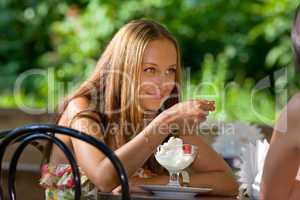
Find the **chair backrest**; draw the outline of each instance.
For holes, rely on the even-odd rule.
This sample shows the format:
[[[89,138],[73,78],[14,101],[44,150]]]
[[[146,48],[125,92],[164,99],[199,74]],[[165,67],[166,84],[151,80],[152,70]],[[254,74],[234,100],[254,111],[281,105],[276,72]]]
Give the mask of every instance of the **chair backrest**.
[[[91,136],[73,129],[61,126],[50,124],[34,124],[30,125],[26,125],[12,130],[0,132],[0,200],[4,200],[4,196],[2,186],[2,164],[5,151],[8,146],[14,142],[18,142],[19,144],[12,156],[12,159],[9,166],[8,177],[8,191],[10,199],[15,200],[16,198],[15,185],[15,181],[16,169],[19,158],[26,146],[35,140],[47,140],[52,142],[56,145],[63,151],[70,163],[72,170],[74,178],[75,186],[75,200],[80,200],[81,194],[80,174],[78,166],[76,161],[72,153],[68,147],[61,140],[56,137],[53,133],[57,134],[61,134],[70,136],[86,142],[92,145],[105,154],[111,161],[116,170],[120,180],[122,188],[122,199],[125,200],[130,199],[128,180],[126,172],[121,162],[111,149],[110,149],[102,142]]]

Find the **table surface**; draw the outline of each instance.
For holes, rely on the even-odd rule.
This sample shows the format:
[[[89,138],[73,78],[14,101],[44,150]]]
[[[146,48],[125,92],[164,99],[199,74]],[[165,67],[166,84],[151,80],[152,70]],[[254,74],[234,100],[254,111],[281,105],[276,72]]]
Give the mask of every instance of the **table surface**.
[[[150,195],[148,195],[140,193],[134,193],[136,194],[131,194],[131,199],[134,200],[168,200],[172,199],[174,200],[174,198],[167,198]],[[191,199],[194,200],[237,200],[237,198],[233,197],[229,197],[213,196],[201,195]],[[99,193],[98,198],[100,200],[121,200],[121,195],[118,195],[110,193]],[[184,200],[189,200],[187,199],[181,199]]]

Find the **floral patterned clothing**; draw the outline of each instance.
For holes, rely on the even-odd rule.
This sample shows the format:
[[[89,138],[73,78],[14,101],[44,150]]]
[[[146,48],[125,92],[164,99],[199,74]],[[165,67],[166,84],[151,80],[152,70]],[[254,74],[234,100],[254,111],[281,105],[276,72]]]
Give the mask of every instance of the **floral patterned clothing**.
[[[40,180],[40,184],[45,190],[45,200],[73,200],[75,195],[75,190],[74,192],[75,184],[75,180],[74,182],[71,166],[68,164],[59,164],[55,166],[48,164],[44,164],[41,169],[42,176]],[[96,199],[97,189],[94,184],[91,183],[86,175],[79,169],[81,174],[81,187],[82,191],[81,200],[92,200]]]
[[[41,169],[42,176],[39,183],[45,190],[45,200],[73,200],[75,193],[74,189],[75,187],[75,180],[74,182],[71,166],[68,164],[57,164],[59,165],[44,164]],[[81,200],[96,200],[97,198],[98,189],[96,187],[88,178],[80,168],[79,168],[81,176],[81,187],[82,191]],[[150,178],[158,175],[147,169],[139,168],[132,177],[146,178]]]

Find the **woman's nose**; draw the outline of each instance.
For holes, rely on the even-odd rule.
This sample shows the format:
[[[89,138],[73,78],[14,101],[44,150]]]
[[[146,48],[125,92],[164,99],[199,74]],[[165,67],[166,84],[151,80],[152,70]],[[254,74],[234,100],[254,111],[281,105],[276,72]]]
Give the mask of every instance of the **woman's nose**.
[[[164,81],[164,79],[163,75],[158,75],[153,79],[155,80],[153,80],[156,85],[157,85],[160,89]]]

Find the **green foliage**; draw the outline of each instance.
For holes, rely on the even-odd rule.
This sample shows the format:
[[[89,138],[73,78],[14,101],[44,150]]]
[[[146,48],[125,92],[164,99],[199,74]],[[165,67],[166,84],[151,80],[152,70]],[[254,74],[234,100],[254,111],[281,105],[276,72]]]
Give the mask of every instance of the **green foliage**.
[[[33,68],[54,71],[55,82],[49,85],[47,79],[30,77],[26,80],[23,88],[16,95],[21,100],[32,106],[42,107],[49,104],[49,94],[53,95],[56,103],[61,87],[71,90],[79,84],[90,74],[106,45],[118,29],[132,19],[146,18],[155,20],[163,24],[173,33],[180,43],[183,54],[183,61],[186,71],[191,70],[191,81],[192,85],[184,90],[184,98],[212,95],[217,99],[219,111],[212,117],[230,120],[242,120],[252,122],[260,122],[260,118],[252,112],[247,112],[253,88],[259,80],[284,67],[292,68],[292,54],[289,35],[294,11],[297,6],[297,1],[293,0],[185,0],[114,0],[48,0],[36,1],[30,0],[19,2],[11,0],[3,0],[0,4],[0,26],[1,30],[0,49],[0,71],[1,75],[0,84],[0,105],[7,107],[16,106],[16,102],[12,95],[14,82],[21,73]],[[276,80],[271,76],[272,87],[268,90],[261,91],[257,94],[254,107],[268,119],[274,119],[276,112],[275,104]],[[289,73],[288,80],[281,86],[289,89],[289,96],[296,92],[299,84]],[[202,83],[199,89],[198,84]]]
[[[276,109],[274,97],[269,90],[265,90],[261,91],[255,90],[255,82],[253,78],[246,78],[242,84],[232,81],[227,83],[226,78],[229,71],[229,65],[228,54],[223,53],[214,58],[211,54],[207,54],[204,59],[200,73],[203,76],[193,80],[192,79],[191,84],[186,84],[184,99],[202,98],[216,101],[216,112],[210,114],[210,119],[224,121],[233,121],[237,120],[247,122],[263,123],[273,125],[276,115]]]

